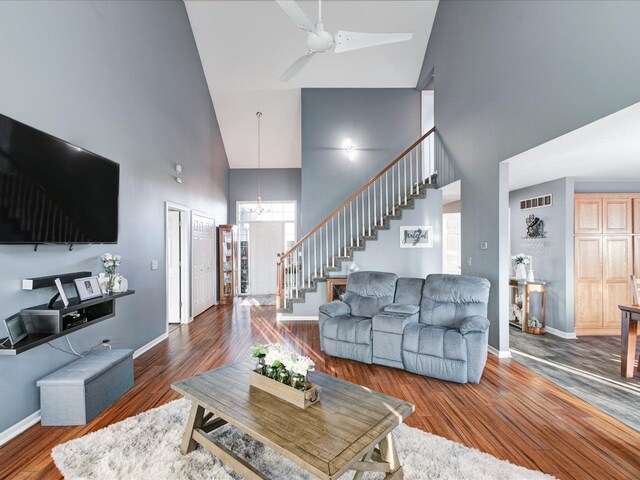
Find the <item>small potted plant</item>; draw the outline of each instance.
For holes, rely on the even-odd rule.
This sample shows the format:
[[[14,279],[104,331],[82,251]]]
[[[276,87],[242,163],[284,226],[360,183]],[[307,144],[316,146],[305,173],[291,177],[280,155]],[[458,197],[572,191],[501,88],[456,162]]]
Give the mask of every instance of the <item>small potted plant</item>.
[[[520,253],[512,256],[512,260],[514,265],[515,273],[515,278],[520,279],[527,279],[527,274],[526,267],[530,262],[530,257],[524,253]]]
[[[313,361],[308,357],[304,356],[298,356],[295,363],[292,365],[291,369],[292,373],[291,378],[291,386],[299,390],[306,390],[307,386],[307,376],[309,371],[313,371],[315,369],[315,365]]]
[[[256,343],[256,344],[252,346],[250,350],[252,358],[256,358],[257,360],[256,367],[255,371],[263,376],[265,373],[265,358],[268,352],[268,346],[260,343]]]
[[[110,253],[106,253],[100,257],[105,271],[109,276],[108,289],[110,293],[113,289],[116,278],[116,272],[121,263],[121,255],[114,255]]]

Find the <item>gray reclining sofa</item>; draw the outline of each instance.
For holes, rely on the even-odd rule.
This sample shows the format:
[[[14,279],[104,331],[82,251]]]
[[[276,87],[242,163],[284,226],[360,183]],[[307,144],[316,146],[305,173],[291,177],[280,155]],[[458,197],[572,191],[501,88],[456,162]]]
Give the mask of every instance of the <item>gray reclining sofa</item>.
[[[488,345],[488,332],[487,307],[490,285],[488,280],[479,277],[436,274],[429,275],[425,280],[414,278],[398,278],[395,274],[378,272],[359,272],[349,275],[344,299],[322,305],[319,310],[319,320],[321,349],[329,355],[365,362],[385,365],[440,379],[461,383],[479,383],[486,361]]]

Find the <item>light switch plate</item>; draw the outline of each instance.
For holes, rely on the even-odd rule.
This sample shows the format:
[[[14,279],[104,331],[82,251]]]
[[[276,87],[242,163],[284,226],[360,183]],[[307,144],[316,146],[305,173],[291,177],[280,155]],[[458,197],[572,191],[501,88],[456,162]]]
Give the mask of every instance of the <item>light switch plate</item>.
[[[158,260],[151,260],[151,270],[158,270],[159,266]]]
[[[472,258],[470,255],[467,259],[467,264],[469,267],[472,266]]]
[[[480,248],[483,250],[487,250],[488,248],[488,242],[481,242],[480,244]]]

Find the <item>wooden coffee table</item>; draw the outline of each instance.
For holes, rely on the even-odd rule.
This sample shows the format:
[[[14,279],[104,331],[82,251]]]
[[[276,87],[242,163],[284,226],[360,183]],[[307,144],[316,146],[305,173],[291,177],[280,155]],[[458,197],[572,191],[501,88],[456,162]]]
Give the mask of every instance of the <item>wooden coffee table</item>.
[[[365,471],[386,472],[385,480],[402,479],[403,473],[391,432],[414,411],[415,406],[407,402],[319,372],[311,372],[308,380],[322,387],[320,402],[305,409],[300,409],[248,384],[248,372],[255,366],[250,362],[244,362],[215,369],[173,384],[172,388],[194,402],[187,423],[182,446],[182,454],[190,453],[199,444],[246,479],[268,479],[265,475],[220,443],[209,439],[206,434],[228,423],[281,454],[320,479],[334,479],[349,470],[356,471],[354,479],[360,479]]]

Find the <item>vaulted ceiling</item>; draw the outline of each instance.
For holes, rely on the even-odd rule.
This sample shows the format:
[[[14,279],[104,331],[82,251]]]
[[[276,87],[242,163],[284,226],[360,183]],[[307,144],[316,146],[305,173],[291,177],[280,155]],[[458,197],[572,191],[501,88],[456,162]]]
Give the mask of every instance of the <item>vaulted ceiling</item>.
[[[286,84],[278,79],[294,60],[306,53],[306,35],[294,25],[274,1],[198,1],[186,0],[185,3],[218,119],[231,168],[257,168],[257,128],[256,111],[262,111],[262,168],[298,168],[301,164],[300,134],[301,130],[301,87],[415,87],[422,64],[437,7],[437,1],[323,1],[322,15],[326,30],[332,33],[342,30],[365,32],[415,32],[411,41],[336,54],[332,51],[316,55],[302,71]],[[318,15],[318,2],[302,0],[299,5],[314,23]]]

